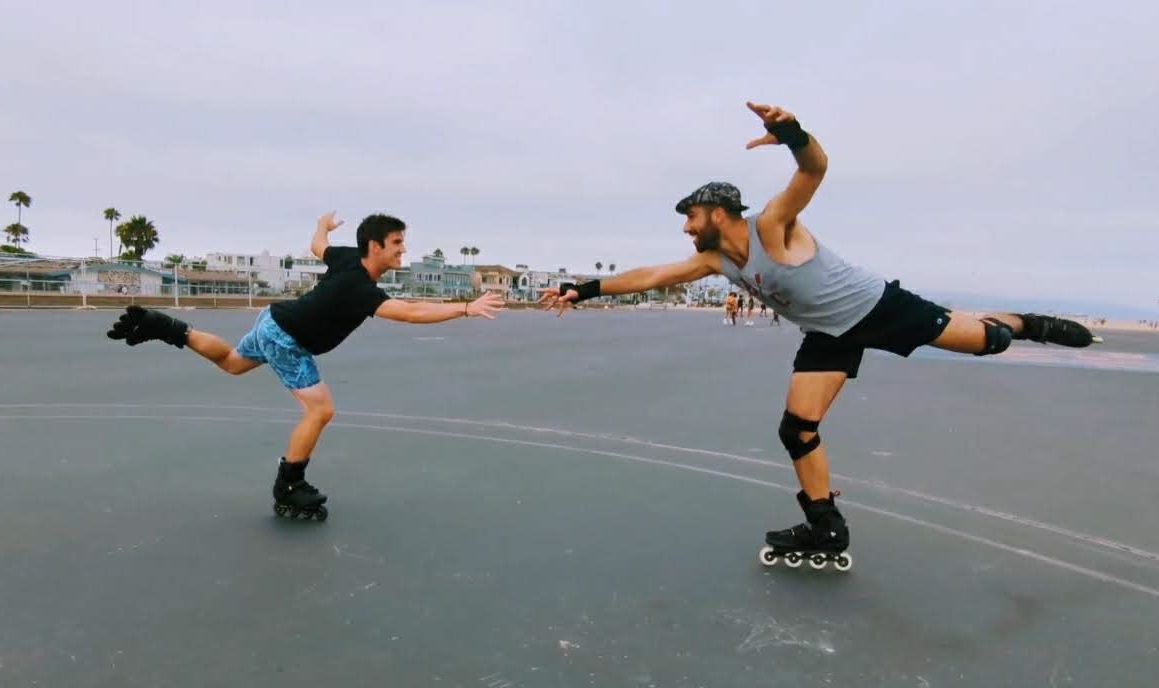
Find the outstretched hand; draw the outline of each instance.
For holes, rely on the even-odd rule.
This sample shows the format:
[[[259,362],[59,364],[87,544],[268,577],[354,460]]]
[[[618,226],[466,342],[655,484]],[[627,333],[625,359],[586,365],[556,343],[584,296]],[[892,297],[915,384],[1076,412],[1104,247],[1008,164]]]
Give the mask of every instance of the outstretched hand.
[[[795,120],[795,115],[777,106],[758,104],[747,102],[747,107],[758,116],[766,127]],[[769,132],[749,142],[746,146],[747,150],[763,145],[777,145],[781,143],[777,137]]]
[[[467,305],[466,310],[468,316],[480,316],[490,319],[494,319],[494,314],[505,309],[505,302],[499,295],[493,292],[487,292]]]
[[[340,220],[335,223],[334,217],[337,211],[331,211],[319,217],[317,224],[317,228],[328,233],[335,230],[344,223],[344,220]]]
[[[561,293],[560,287],[550,287],[539,290],[544,293],[537,303],[544,305],[544,310],[550,310],[554,307],[558,307],[559,312],[557,317],[561,317],[565,308],[571,303],[574,308],[574,302],[578,299],[579,295],[575,289],[568,289],[565,293]]]

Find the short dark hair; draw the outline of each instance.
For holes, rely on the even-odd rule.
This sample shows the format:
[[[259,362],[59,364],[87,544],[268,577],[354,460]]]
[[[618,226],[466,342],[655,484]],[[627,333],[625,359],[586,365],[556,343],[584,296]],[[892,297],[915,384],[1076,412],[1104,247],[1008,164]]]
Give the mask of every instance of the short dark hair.
[[[369,243],[373,241],[382,245],[389,234],[403,231],[407,228],[403,221],[395,217],[383,214],[372,214],[363,219],[357,230],[357,244],[360,257],[366,257],[369,252]]]

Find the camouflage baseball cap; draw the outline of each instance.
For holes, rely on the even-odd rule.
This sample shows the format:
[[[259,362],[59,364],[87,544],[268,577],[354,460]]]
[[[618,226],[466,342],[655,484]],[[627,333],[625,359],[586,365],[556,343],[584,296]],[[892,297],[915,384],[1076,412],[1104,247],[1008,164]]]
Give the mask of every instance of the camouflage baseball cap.
[[[693,205],[716,205],[729,210],[740,212],[747,210],[748,206],[742,204],[740,191],[732,184],[725,182],[710,182],[697,189],[689,195],[678,202],[675,207],[676,211],[681,214],[686,214]]]

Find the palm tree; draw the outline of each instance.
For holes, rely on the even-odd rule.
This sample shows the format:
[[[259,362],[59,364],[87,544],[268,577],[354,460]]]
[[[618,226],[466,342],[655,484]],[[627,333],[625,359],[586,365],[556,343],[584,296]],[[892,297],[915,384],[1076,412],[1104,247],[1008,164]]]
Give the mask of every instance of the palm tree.
[[[609,264],[608,268],[610,273],[614,274],[616,269],[616,265],[614,263],[610,264]]]
[[[153,223],[144,216],[132,216],[130,220],[117,226],[116,233],[121,242],[128,250],[128,256],[135,260],[141,260],[144,254],[155,247],[159,240],[158,234]]]
[[[598,276],[603,266],[602,262],[598,261],[595,263],[595,267],[597,271]]]
[[[19,249],[20,243],[26,243],[28,239],[28,229],[18,222],[11,224],[4,229],[4,232],[8,237],[12,244]]]
[[[444,256],[443,252],[440,248],[436,248],[433,253],[434,256],[439,258],[443,258]]]
[[[473,246],[469,248],[469,255],[472,256],[472,264],[474,264],[474,256],[477,256],[480,252],[479,248]]]
[[[109,244],[110,260],[113,256],[113,239],[114,227],[113,223],[121,217],[121,215],[117,209],[113,207],[108,207],[103,212],[104,218],[109,221],[110,227],[110,240]]]
[[[16,205],[18,211],[17,224],[19,226],[22,222],[22,218],[21,209],[24,208],[30,207],[32,200],[30,196],[22,191],[15,191],[10,196],[8,200]]]
[[[463,257],[463,263],[465,266],[467,257],[470,253],[470,247],[462,246],[459,252]]]

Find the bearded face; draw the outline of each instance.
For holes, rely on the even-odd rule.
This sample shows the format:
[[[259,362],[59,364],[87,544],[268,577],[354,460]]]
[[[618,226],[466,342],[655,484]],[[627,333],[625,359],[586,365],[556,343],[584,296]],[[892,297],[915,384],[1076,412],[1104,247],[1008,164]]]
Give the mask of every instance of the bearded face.
[[[721,236],[720,228],[713,219],[713,209],[705,206],[695,206],[690,208],[684,228],[684,232],[692,237],[697,251],[701,253],[712,250],[718,250],[720,246]]]

